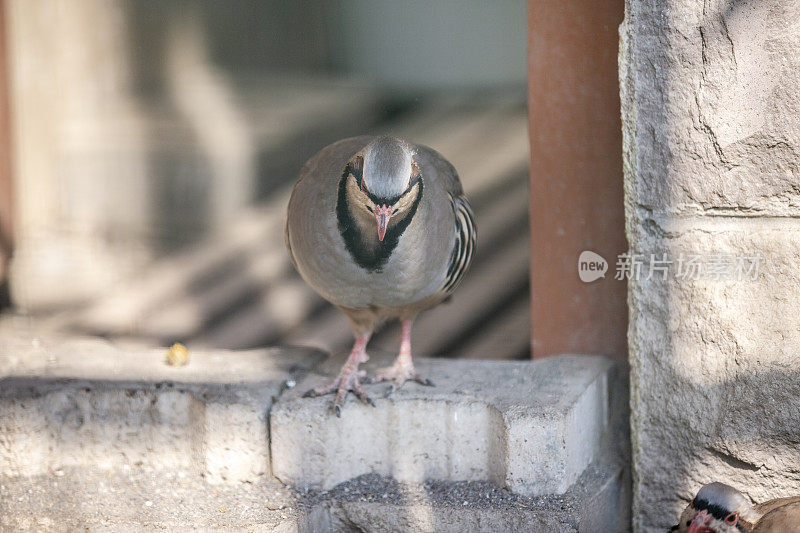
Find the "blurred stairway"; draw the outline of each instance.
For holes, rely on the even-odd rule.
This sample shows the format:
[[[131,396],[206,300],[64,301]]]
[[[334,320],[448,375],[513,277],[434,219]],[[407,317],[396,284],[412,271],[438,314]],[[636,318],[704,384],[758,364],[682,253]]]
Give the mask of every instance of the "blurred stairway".
[[[256,82],[241,92],[239,104],[262,147],[259,158],[259,205],[244,210],[233,223],[201,242],[155,261],[79,311],[57,313],[46,320],[51,327],[65,332],[96,335],[148,344],[169,344],[180,340],[191,347],[242,349],[278,344],[312,345],[337,352],[349,349],[352,338],[346,319],[305,285],[290,264],[282,243],[285,206],[299,166],[318,149],[342,136],[367,132],[394,134],[436,148],[455,165],[474,208],[479,231],[478,248],[473,268],[449,302],[419,316],[414,333],[414,350],[416,355],[498,359],[528,358],[530,353],[528,193],[528,146],[526,113],[523,100],[507,95],[468,94],[401,103],[390,107],[378,105],[372,93],[364,92],[363,105],[337,110],[336,98],[325,99],[324,91],[306,98],[286,99],[301,108],[281,110],[291,122],[275,120],[274,105],[265,106]],[[373,353],[397,351],[398,326],[390,324],[376,335],[370,347]],[[327,124],[323,129],[296,123],[298,119]]]

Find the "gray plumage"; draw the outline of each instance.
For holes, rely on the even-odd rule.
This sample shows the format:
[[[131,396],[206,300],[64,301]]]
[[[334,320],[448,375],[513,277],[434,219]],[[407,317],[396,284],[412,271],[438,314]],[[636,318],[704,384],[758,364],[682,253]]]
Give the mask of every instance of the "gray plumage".
[[[454,290],[471,263],[476,234],[471,212],[454,168],[439,154],[430,148],[387,137],[378,138],[365,136],[341,140],[325,148],[311,158],[303,167],[289,203],[286,230],[287,245],[293,262],[304,279],[322,296],[345,311],[354,322],[367,321],[357,331],[372,327],[385,318],[413,317],[420,309],[440,302]],[[412,178],[412,163],[420,178],[420,200],[407,225],[383,263],[371,268],[360,265],[347,245],[337,213],[338,193],[346,164],[359,154],[363,159],[363,181],[368,192],[379,199],[398,196],[404,192]],[[359,230],[359,241],[364,250],[381,249],[374,223],[362,205],[348,205]],[[373,317],[365,317],[364,310],[371,310]]]
[[[391,137],[380,137],[373,140],[364,150],[363,174],[366,186],[372,193],[381,198],[391,198],[399,196],[407,189],[412,171],[412,158],[414,154],[413,149],[407,143]]]
[[[726,484],[719,482],[714,482],[705,485],[698,491],[695,500],[708,502],[711,505],[715,505],[731,512],[734,511],[746,514],[752,512],[752,507],[749,501],[745,498],[743,494],[736,489]]]

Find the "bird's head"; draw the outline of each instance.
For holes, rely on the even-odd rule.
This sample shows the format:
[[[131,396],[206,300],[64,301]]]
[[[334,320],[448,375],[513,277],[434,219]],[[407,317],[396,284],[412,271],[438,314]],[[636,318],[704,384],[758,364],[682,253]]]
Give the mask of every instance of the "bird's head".
[[[347,180],[346,186],[348,204],[353,211],[374,218],[377,228],[378,241],[382,241],[391,222],[395,219],[403,217],[414,203],[421,190],[421,176],[412,147],[401,139],[386,136],[377,138],[369,143],[349,160],[344,170],[343,179]]]
[[[681,515],[679,524],[671,529],[683,533],[740,533],[750,529],[759,516],[748,500],[737,490],[723,483],[715,482],[703,486]]]

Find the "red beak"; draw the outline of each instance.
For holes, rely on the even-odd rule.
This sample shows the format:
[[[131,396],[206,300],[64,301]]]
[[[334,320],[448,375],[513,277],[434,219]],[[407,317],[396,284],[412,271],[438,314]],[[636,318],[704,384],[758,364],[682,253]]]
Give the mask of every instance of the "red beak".
[[[373,212],[375,216],[377,225],[379,241],[383,241],[385,236],[390,218],[393,213],[393,209],[384,205],[378,207],[377,205]]]
[[[704,510],[696,514],[689,526],[687,533],[714,533],[714,530],[706,525],[711,521],[712,517],[706,510]]]

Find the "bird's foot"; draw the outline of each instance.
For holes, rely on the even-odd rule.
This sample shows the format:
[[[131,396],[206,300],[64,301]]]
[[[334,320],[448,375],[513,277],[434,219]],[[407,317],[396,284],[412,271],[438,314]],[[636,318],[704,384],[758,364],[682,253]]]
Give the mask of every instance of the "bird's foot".
[[[401,354],[395,361],[393,365],[378,372],[371,382],[375,383],[387,381],[391,381],[391,385],[384,395],[387,396],[404,385],[406,381],[410,380],[426,386],[434,386],[434,383],[429,379],[416,372],[410,356],[404,357]]]
[[[314,388],[309,390],[302,397],[315,397],[335,393],[335,397],[332,407],[337,417],[341,417],[341,408],[348,392],[355,394],[363,403],[375,406],[374,401],[365,393],[359,380],[359,377],[365,377],[365,371],[360,371],[355,368],[350,368],[346,364],[340,372],[336,379],[328,385]]]

